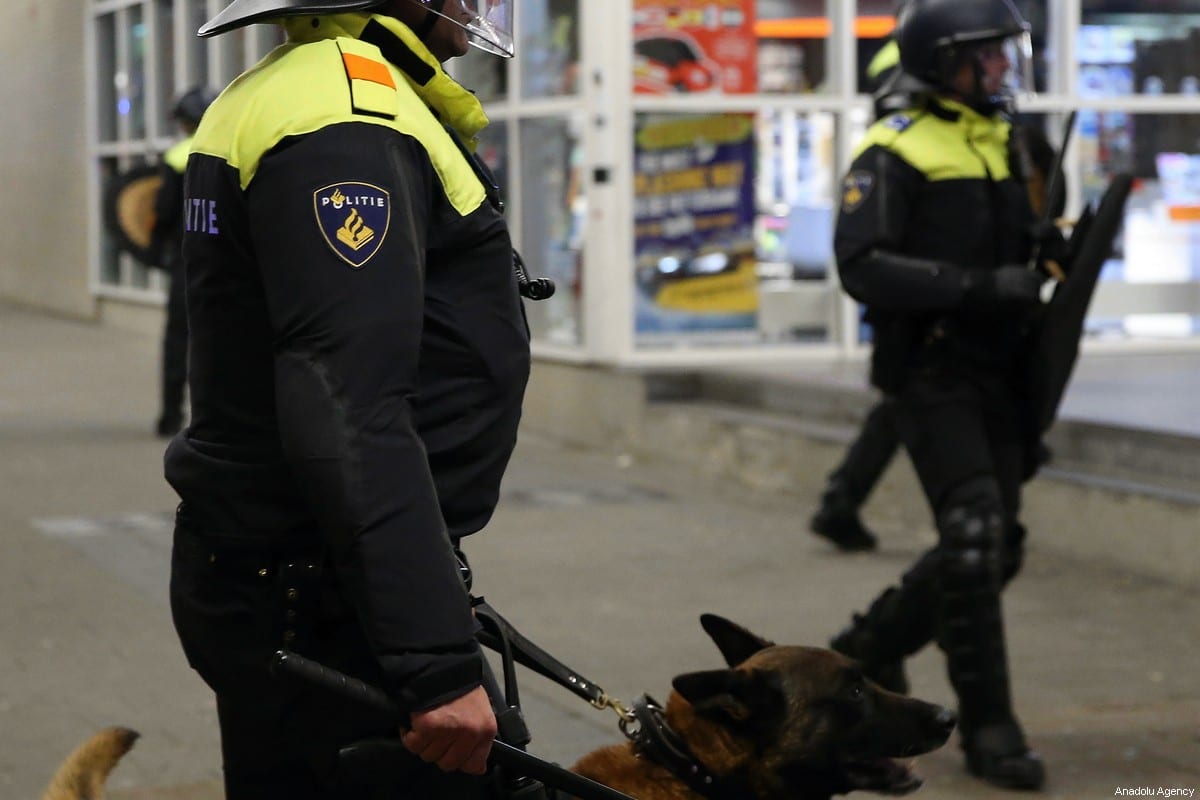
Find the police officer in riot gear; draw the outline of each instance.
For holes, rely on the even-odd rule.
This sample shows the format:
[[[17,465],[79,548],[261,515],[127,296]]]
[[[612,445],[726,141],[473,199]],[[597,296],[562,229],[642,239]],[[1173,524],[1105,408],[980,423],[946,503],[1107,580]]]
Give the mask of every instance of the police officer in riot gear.
[[[842,460],[829,475],[817,510],[809,522],[809,530],[844,552],[875,550],[879,538],[861,521],[860,510],[887,468],[900,444],[891,397],[884,396],[868,413]],[[1055,169],[1055,150],[1036,121],[1014,121],[1013,143],[1025,176],[1031,203],[1038,214],[1048,202],[1052,206],[1052,218],[1061,215],[1065,204],[1064,177],[1059,173],[1056,197],[1046,197],[1051,174]],[[900,47],[893,36],[870,61],[866,77],[877,120],[912,106],[914,96],[929,92],[928,83],[913,78],[900,70]],[[1051,226],[1040,232],[1047,257],[1055,257],[1062,249],[1061,238]],[[899,0],[894,5],[897,16],[909,0]],[[1041,460],[1048,458],[1048,450],[1042,449]]]
[[[833,648],[858,659],[877,680],[897,690],[906,689],[902,660],[936,638],[959,701],[960,731],[968,769],[983,780],[1009,788],[1034,789],[1044,784],[1044,766],[1027,744],[1012,707],[999,591],[1020,569],[1024,531],[1018,521],[1021,482],[1036,465],[1037,445],[1017,377],[1044,276],[1028,269],[1034,218],[1005,115],[1028,39],[1026,24],[1009,0],[911,0],[899,19],[897,34],[903,73],[917,91],[911,109],[887,116],[870,128],[845,179],[834,245],[843,287],[866,306],[876,333],[871,380],[892,399],[897,429],[914,465],[938,526],[939,542],[831,643]]]
[[[155,196],[155,222],[151,234],[150,252],[154,261],[169,277],[160,373],[160,412],[155,425],[155,431],[159,437],[171,437],[181,429],[184,418],[184,399],[187,376],[187,325],[180,251],[183,232],[183,190],[184,174],[193,136],[206,110],[217,94],[206,87],[194,87],[180,96],[171,112],[185,137],[164,153],[159,170],[161,181]]]
[[[227,88],[204,116],[187,165],[184,246],[190,334],[192,421],[166,450],[165,475],[182,499],[177,519],[171,585],[173,618],[188,660],[216,693],[227,798],[483,797],[491,791],[484,775],[497,721],[482,685],[485,666],[454,552],[461,539],[488,523],[514,443],[531,359],[507,227],[472,159],[471,144],[488,119],[473,95],[446,75],[439,62],[464,53],[469,43],[511,55],[511,4],[489,0],[235,0],[200,31],[215,35],[256,21],[281,23],[289,39]],[[338,770],[338,749],[351,742],[399,733],[367,711],[272,680],[267,665],[273,651],[288,648],[384,688],[409,717],[402,741],[412,756],[393,786],[362,787]]]

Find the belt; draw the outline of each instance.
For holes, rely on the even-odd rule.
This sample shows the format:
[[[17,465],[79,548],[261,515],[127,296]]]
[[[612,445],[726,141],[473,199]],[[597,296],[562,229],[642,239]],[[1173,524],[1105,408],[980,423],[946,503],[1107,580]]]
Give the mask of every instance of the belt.
[[[314,537],[294,542],[257,540],[250,537],[212,536],[200,532],[189,518],[181,510],[177,517],[175,536],[175,547],[181,557],[194,564],[202,564],[223,573],[244,577],[271,578],[285,571],[310,570],[318,573],[327,556],[325,548]]]
[[[324,574],[327,555],[326,549],[304,542],[296,546],[280,546],[243,539],[230,547],[230,537],[208,537],[181,523],[176,526],[174,545],[176,556],[200,570],[229,583],[243,585],[250,583],[260,584],[276,598],[273,602],[277,628],[284,648],[293,648],[306,642],[319,618],[332,618],[345,614],[348,610],[336,589]]]

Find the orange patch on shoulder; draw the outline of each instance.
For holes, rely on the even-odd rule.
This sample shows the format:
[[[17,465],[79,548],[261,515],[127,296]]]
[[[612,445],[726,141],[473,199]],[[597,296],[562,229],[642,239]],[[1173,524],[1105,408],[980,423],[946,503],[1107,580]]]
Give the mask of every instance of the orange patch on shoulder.
[[[360,79],[380,84],[395,89],[395,83],[389,69],[384,63],[349,53],[343,53],[343,60],[349,79]]]

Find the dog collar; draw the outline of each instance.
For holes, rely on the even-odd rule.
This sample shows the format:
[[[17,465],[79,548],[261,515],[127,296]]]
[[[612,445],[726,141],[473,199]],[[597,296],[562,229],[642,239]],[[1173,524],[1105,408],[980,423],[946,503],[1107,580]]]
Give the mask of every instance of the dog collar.
[[[713,774],[693,753],[682,738],[668,726],[663,707],[648,695],[643,695],[633,703],[631,710],[638,724],[637,730],[627,734],[631,740],[636,754],[665,768],[694,791],[710,800],[744,800],[753,796],[748,787],[741,779]]]

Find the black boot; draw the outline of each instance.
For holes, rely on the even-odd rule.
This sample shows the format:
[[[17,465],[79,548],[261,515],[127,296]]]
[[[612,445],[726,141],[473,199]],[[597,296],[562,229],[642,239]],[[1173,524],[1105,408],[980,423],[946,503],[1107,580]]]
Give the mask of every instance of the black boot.
[[[855,614],[851,625],[835,636],[830,643],[831,649],[858,661],[867,677],[885,689],[907,695],[909,687],[903,664],[904,658],[917,652],[931,640],[934,628],[933,618],[935,598],[931,590],[933,556],[926,555],[905,575],[899,588],[889,587],[873,602],[865,614]]]
[[[831,639],[830,648],[858,662],[867,678],[887,690],[901,694],[908,694],[910,688],[901,658],[886,659],[879,656],[880,647],[878,639],[871,629],[866,616],[855,614],[851,625]]]
[[[962,744],[968,770],[971,774],[989,783],[1002,788],[1018,790],[1038,790],[1042,788],[1046,779],[1045,767],[1039,756],[1028,747],[1018,724],[1014,721],[983,726],[968,734],[964,732]]]
[[[959,730],[969,772],[987,782],[1008,789],[1037,790],[1045,783],[1045,769],[1040,759],[1028,747],[1013,713],[999,590],[1001,585],[1000,543],[1003,535],[1003,521],[999,513],[957,508],[938,522],[946,548],[940,566],[942,604],[938,642],[946,654],[949,677],[959,699]]]
[[[844,552],[869,551],[877,548],[877,537],[861,523],[858,513],[858,506],[843,485],[836,481],[831,481],[823,495],[820,507],[809,523],[810,530],[815,534],[831,542],[840,550]]]

